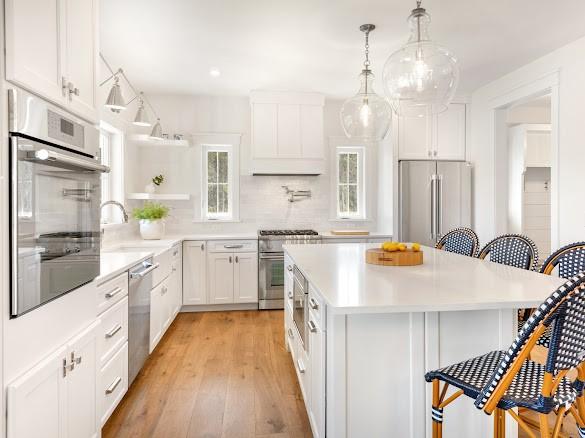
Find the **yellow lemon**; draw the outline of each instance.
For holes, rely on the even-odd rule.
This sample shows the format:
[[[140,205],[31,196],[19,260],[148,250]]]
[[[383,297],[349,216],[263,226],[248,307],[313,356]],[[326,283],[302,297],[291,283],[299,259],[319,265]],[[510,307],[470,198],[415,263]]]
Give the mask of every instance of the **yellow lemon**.
[[[413,243],[412,246],[412,250],[415,252],[419,252],[421,248],[421,245],[418,243]]]
[[[406,251],[407,247],[406,244],[402,243],[399,243],[397,246],[398,250],[402,252],[402,251]]]

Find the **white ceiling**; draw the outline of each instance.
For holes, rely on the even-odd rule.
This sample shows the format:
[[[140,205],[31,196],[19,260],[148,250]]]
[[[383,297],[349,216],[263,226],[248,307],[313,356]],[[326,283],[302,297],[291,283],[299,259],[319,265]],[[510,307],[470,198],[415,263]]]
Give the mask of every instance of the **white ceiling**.
[[[107,0],[101,0],[101,50],[114,67],[122,66],[135,84],[149,93],[166,93],[247,95],[251,89],[317,91],[332,97],[345,97],[356,93],[363,55],[363,35],[358,29],[362,23],[373,23],[378,27],[371,35],[371,55],[374,73],[380,78],[385,59],[408,39],[407,17],[415,2],[401,0]],[[581,0],[424,0],[423,5],[432,16],[431,37],[451,49],[460,60],[461,72],[460,94],[467,94],[478,87],[559,47],[584,35],[585,2]],[[222,75],[215,79],[209,75],[210,68],[218,68]],[[378,80],[378,92],[383,90]]]

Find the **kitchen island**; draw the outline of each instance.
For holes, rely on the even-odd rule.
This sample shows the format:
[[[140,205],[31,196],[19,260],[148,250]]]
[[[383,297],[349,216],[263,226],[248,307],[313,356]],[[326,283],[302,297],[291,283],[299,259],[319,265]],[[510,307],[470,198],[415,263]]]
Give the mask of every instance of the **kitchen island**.
[[[424,380],[425,372],[498,349],[507,349],[517,333],[516,309],[536,306],[562,283],[562,279],[424,247],[424,265],[409,267],[389,267],[365,264],[365,250],[376,245],[358,244],[285,246],[285,318],[286,344],[292,355],[315,437],[346,438],[431,437],[431,387]],[[492,419],[474,407],[472,400],[463,397],[445,409],[444,437],[492,437]],[[294,280],[304,276],[308,285],[306,335],[300,335],[292,310],[299,307],[300,283]],[[516,436],[516,423],[507,420],[507,436]]]

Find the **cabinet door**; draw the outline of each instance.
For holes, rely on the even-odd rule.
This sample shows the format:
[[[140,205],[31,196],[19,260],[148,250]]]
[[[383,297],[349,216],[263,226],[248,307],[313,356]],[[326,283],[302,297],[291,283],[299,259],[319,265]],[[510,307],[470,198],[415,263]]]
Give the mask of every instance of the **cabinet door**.
[[[257,253],[236,253],[234,256],[234,302],[239,303],[253,303],[258,302],[258,257]]]
[[[174,308],[174,299],[171,288],[171,277],[169,277],[161,284],[161,298],[162,302],[161,309],[161,319],[162,329],[161,338],[166,331],[172,321],[172,317]]]
[[[151,290],[151,298],[150,321],[150,354],[154,350],[162,335],[163,311],[162,288],[163,282]]]
[[[314,438],[325,438],[325,334],[312,316],[310,316],[310,321],[315,324],[310,332],[309,339],[309,353],[310,379],[310,393],[308,405],[310,406],[309,411],[310,420]]]
[[[278,158],[300,158],[302,155],[301,145],[300,116],[300,106],[296,104],[279,104],[278,107],[277,131],[278,141]]]
[[[234,255],[231,253],[211,253],[208,258],[209,288],[210,304],[226,304],[234,302]]]
[[[447,110],[437,116],[434,137],[433,141],[434,143],[433,157],[438,159],[447,160],[465,160],[466,114],[466,104],[451,104]]]
[[[197,305],[208,304],[208,300],[206,274],[206,265],[207,261],[206,254],[206,242],[200,241],[188,241],[183,243],[183,288],[182,301],[183,305]]]
[[[70,363],[74,363],[73,369],[67,373],[67,428],[68,432],[67,437],[91,438],[98,436],[96,401],[97,351],[97,341],[98,323],[94,323],[75,338],[69,342],[67,351]]]
[[[323,119],[323,107],[315,105],[301,105],[300,109],[301,121],[300,119],[301,133],[302,155],[303,158],[319,159],[324,159],[324,142]]]
[[[180,244],[173,247],[173,259],[171,273],[173,277],[173,282],[172,286],[173,290],[173,319],[179,311],[182,305],[183,296],[183,292],[182,261],[182,245]],[[203,259],[205,263],[205,258],[203,258]]]
[[[64,345],[24,375],[8,385],[7,390],[7,438],[60,438],[66,436],[67,406],[67,384],[63,366],[68,352]]]
[[[65,44],[66,28],[65,0],[6,0],[5,4],[6,42],[6,79],[59,104],[66,104],[66,99],[62,87],[65,66],[62,61],[66,48]]]
[[[66,59],[67,71],[67,81],[72,83],[72,87],[75,91],[74,93],[68,92],[72,110],[92,120],[97,119],[96,100],[97,89],[96,84],[96,70],[98,51],[97,24],[97,0],[67,0],[67,55]]]
[[[278,138],[277,134],[278,130],[278,108],[277,104],[267,103],[254,103],[252,106],[252,158],[276,158],[278,154],[277,155]]]
[[[417,118],[405,117],[400,117],[398,120],[398,132],[399,154],[399,159],[427,159],[431,158],[431,154],[432,118],[426,117]]]

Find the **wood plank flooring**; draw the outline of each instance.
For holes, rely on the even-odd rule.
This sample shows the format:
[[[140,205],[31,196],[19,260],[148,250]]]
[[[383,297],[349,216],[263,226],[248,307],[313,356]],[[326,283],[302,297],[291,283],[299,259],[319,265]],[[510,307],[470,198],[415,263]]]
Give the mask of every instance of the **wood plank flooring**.
[[[284,346],[283,311],[236,311],[232,312],[180,313],[149,359],[124,398],[102,430],[103,438],[150,437],[187,438],[308,438],[312,436],[304,404],[291,359]]]

